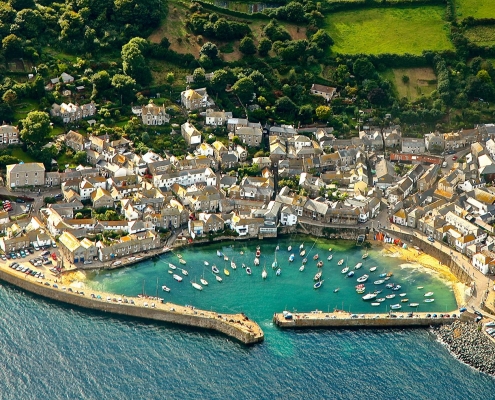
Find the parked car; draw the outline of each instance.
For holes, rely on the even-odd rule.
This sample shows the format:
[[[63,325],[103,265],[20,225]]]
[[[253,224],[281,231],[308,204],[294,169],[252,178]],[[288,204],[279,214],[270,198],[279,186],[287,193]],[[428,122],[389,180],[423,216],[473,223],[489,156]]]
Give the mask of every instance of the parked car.
[[[51,256],[53,260],[57,260],[57,257],[55,253],[52,253]]]
[[[46,256],[50,254],[50,251],[46,251],[46,250],[42,252],[41,255],[42,256]]]
[[[452,158],[453,161],[456,161],[457,160],[457,156],[455,154]]]
[[[18,197],[14,200],[18,203],[25,203],[25,200],[21,199],[23,198]]]
[[[63,199],[63,195],[60,193],[55,195],[54,194],[54,198],[58,200],[59,200]]]
[[[430,236],[426,239],[429,239],[427,240],[433,243],[434,242],[434,238],[431,236]]]

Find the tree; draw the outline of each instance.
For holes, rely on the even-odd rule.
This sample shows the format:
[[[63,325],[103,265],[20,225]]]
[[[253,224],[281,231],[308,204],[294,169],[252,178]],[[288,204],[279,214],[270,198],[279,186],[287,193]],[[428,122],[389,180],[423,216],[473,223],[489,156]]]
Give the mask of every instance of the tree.
[[[313,112],[313,108],[311,105],[307,104],[300,107],[298,115],[299,119],[302,123],[310,123],[312,122]]]
[[[10,3],[11,7],[18,11],[25,9],[33,9],[36,7],[34,1],[32,0],[9,0],[9,5]]]
[[[491,78],[489,74],[486,70],[483,69],[477,72],[476,76],[481,82],[486,83],[491,83]]]
[[[258,48],[258,54],[263,57],[267,56],[272,47],[272,42],[267,38],[263,38],[259,41]]]
[[[3,94],[2,99],[2,100],[10,106],[14,105],[17,99],[17,94],[14,90],[10,89]]]
[[[193,73],[193,75],[194,83],[201,84],[205,82],[206,82],[205,70],[202,68],[196,68]]]
[[[70,42],[73,40],[79,40],[84,34],[85,22],[83,18],[79,13],[72,11],[67,11],[62,14],[59,20],[59,24],[61,29],[61,39]]]
[[[284,96],[280,98],[275,102],[276,111],[282,116],[284,116],[289,119],[294,119],[296,111],[297,111],[297,107],[293,101],[288,97]]]
[[[332,111],[330,107],[329,106],[321,105],[316,108],[316,115],[319,121],[327,121],[330,119]]]
[[[107,71],[103,70],[98,72],[91,76],[91,82],[93,83],[94,87],[97,91],[103,91],[109,89],[111,85],[111,79],[109,74]]]
[[[218,56],[218,49],[216,45],[210,42],[207,42],[201,47],[200,52],[201,55],[205,55],[211,59],[214,60],[219,57]]]
[[[251,37],[247,36],[241,40],[239,47],[239,49],[243,54],[248,55],[252,55],[256,53],[256,47],[254,41]]]
[[[311,41],[315,43],[321,48],[325,48],[333,44],[334,42],[333,40],[327,32],[324,29],[320,29],[311,37]]]
[[[23,55],[23,40],[14,34],[10,34],[2,39],[2,47],[7,57],[18,57]]]
[[[85,165],[87,162],[87,153],[83,151],[77,151],[73,157],[74,162],[79,165],[80,164]]]
[[[239,98],[243,102],[247,102],[253,98],[254,88],[254,83],[252,79],[247,77],[243,77],[236,82],[232,87],[234,92]]]
[[[131,77],[141,84],[145,85],[151,82],[152,77],[151,72],[142,53],[143,47],[141,43],[133,39],[122,47],[121,55],[123,62],[123,73]]]
[[[382,105],[388,102],[388,97],[384,90],[378,87],[373,89],[368,93],[368,100],[373,104],[378,105]]]
[[[210,79],[210,83],[213,89],[218,92],[224,90],[228,82],[229,77],[229,73],[224,69],[220,69],[215,71],[211,80]]]
[[[366,58],[359,58],[354,62],[353,67],[354,74],[359,78],[362,79],[372,79],[376,76],[376,71],[374,65]]]
[[[126,75],[119,74],[115,74],[112,79],[112,86],[115,90],[118,95],[122,96],[123,100],[129,101],[133,98],[136,85],[136,81],[132,78]]]
[[[409,76],[405,75],[403,75],[402,78],[402,82],[405,84],[409,83],[410,79]]]
[[[237,136],[233,136],[232,140],[233,144],[238,145],[242,144],[241,143],[241,141],[239,137]]]
[[[26,117],[22,122],[23,127],[20,133],[21,138],[25,143],[35,145],[39,145],[43,143],[48,136],[50,132],[50,119],[48,114],[44,112],[38,111],[33,111],[28,113]]]

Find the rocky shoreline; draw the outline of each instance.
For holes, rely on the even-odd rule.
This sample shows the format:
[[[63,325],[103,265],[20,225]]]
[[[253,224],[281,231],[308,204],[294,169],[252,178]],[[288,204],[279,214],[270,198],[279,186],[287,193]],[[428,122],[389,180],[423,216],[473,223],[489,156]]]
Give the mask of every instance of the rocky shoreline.
[[[434,329],[434,332],[442,343],[446,345],[450,352],[460,360],[478,370],[487,374],[495,375],[495,344],[482,330],[478,324],[455,321],[454,323]]]

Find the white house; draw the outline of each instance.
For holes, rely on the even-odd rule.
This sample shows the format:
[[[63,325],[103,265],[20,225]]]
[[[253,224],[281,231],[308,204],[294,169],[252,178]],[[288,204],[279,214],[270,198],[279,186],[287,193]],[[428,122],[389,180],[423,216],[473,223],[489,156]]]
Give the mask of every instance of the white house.
[[[296,212],[292,209],[292,207],[288,205],[284,205],[281,210],[280,223],[283,225],[289,226],[293,226],[297,224],[297,216]]]
[[[490,264],[492,267],[494,264],[494,260],[489,256],[482,253],[477,253],[473,256],[472,261],[472,265],[485,275],[489,272],[490,268]]]
[[[207,168],[185,170],[154,176],[153,179],[153,183],[155,187],[165,187],[168,189],[176,183],[185,187],[200,183],[204,183],[208,186],[216,186],[216,174],[209,167]]]
[[[215,111],[212,109],[207,109],[206,112],[206,125],[213,126],[221,126],[226,124],[228,119],[232,118],[232,114],[231,112],[219,111]]]

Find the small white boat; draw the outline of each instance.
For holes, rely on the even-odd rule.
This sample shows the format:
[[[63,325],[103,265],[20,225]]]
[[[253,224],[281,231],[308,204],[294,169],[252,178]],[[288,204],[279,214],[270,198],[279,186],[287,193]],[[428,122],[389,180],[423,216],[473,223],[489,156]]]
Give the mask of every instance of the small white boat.
[[[336,288],[335,290],[334,288],[334,293],[337,293],[340,289],[341,288]]]
[[[380,303],[378,302],[374,302],[370,304],[373,306],[380,306]]]
[[[406,293],[402,293],[398,295],[401,297],[404,297],[408,294]]]
[[[258,266],[260,263],[259,258],[255,258],[254,263],[255,266]]]
[[[307,262],[307,258],[304,258],[302,261],[303,264],[306,264]]]
[[[320,279],[322,275],[322,274],[323,273],[319,272],[314,276],[314,280],[316,281]]]
[[[347,266],[345,267],[341,270],[342,275],[343,274],[345,274],[349,271],[349,267]]]
[[[362,277],[357,278],[357,282],[362,283],[367,281],[369,277],[369,276],[365,274],[366,275],[360,276]]]
[[[184,279],[182,277],[176,274],[174,274],[173,277],[176,281],[180,282]]]
[[[370,268],[370,272],[372,272],[376,271],[377,267],[375,266],[374,266]]]
[[[204,265],[207,266],[209,266],[209,262],[208,261],[204,261]]]
[[[203,289],[204,288],[200,285],[194,282],[192,282],[192,286],[196,289],[202,291]]]
[[[272,269],[276,269],[278,267],[278,263],[275,259],[272,264]]]
[[[368,300],[375,299],[377,296],[377,294],[373,293],[369,293],[367,294],[361,298],[366,301]]]
[[[373,282],[375,283],[373,284],[378,285],[383,284],[385,281],[382,279],[379,280]]]
[[[327,259],[328,261],[332,260],[333,256],[332,254],[328,256]]]
[[[240,255],[244,255],[244,252],[242,251],[240,251]]]
[[[299,247],[300,250],[303,250],[304,246],[304,243],[302,243]]]
[[[385,298],[379,298],[374,301],[378,302],[382,302],[386,300]]]
[[[288,249],[287,249],[289,253],[292,249],[292,246],[288,246]]]
[[[228,261],[229,259],[225,254],[224,257],[224,261]]]
[[[177,254],[177,256],[180,260],[182,257],[182,255],[181,254]]]
[[[300,272],[304,271],[305,267],[306,266],[302,265],[301,266],[299,269]]]
[[[182,259],[180,259],[179,262],[183,265],[187,264],[186,263],[186,260]]]
[[[237,268],[236,264],[232,261],[231,262],[231,268],[235,270]]]
[[[410,303],[409,306],[412,307],[418,307],[419,305],[419,303]]]
[[[300,253],[300,256],[303,257],[305,256],[306,252],[306,250],[302,250]]]
[[[219,250],[217,250],[217,256],[222,257],[223,257],[223,253]]]
[[[360,262],[361,263],[357,263],[354,268],[355,270],[356,268],[356,270],[361,268],[363,264]]]
[[[278,251],[279,249],[279,245],[277,245],[275,249],[275,251]]]
[[[181,271],[184,276],[187,276],[188,275],[188,271],[184,269],[181,270]]]
[[[424,301],[425,303],[429,303],[434,302],[435,299],[431,298],[426,299]]]
[[[364,259],[368,258],[369,254],[367,252],[363,254],[362,259]]]
[[[420,290],[424,288],[423,286],[418,286],[417,289]]]
[[[218,274],[219,272],[218,268],[214,265],[212,267],[212,271],[214,274]]]
[[[281,272],[281,268],[278,268],[276,272],[276,275],[279,276],[280,276]]]
[[[314,285],[314,289],[319,289],[322,285],[324,282],[324,280],[323,280],[316,282]]]
[[[402,304],[403,303],[406,303],[410,301],[408,300],[410,299],[405,298],[401,299]]]
[[[171,289],[164,285],[162,286],[162,290],[166,292],[170,292]]]
[[[390,305],[390,309],[392,310],[396,310],[401,309],[401,305],[399,304],[393,304],[395,305]]]
[[[289,262],[293,262],[295,257],[294,253],[293,255],[292,253],[289,258]]]
[[[242,268],[246,268],[246,266],[243,262],[242,264]]]
[[[339,266],[343,264],[344,263],[344,259],[340,259],[337,264]]]
[[[168,270],[169,275],[170,274],[173,274],[175,272],[172,270]]]
[[[247,267],[246,269],[246,273],[249,275],[253,274],[252,273],[251,268]]]
[[[351,270],[351,272],[350,270],[347,274],[347,278],[348,276],[349,278],[354,276],[355,272]]]
[[[264,267],[262,274],[262,278],[265,279],[267,278],[267,273]]]
[[[395,298],[396,295],[395,294],[392,294],[384,296],[388,299],[392,299]]]
[[[424,294],[424,297],[429,297],[433,296],[434,293],[432,292],[428,292]]]
[[[207,280],[206,280],[203,278],[201,278],[200,281],[202,285],[207,286],[208,286],[208,284]]]
[[[222,282],[222,278],[220,276],[216,275],[216,279],[218,282]]]
[[[332,248],[329,248],[328,251],[331,252],[332,250]]]
[[[169,263],[169,268],[175,270],[177,267],[171,263]]]

